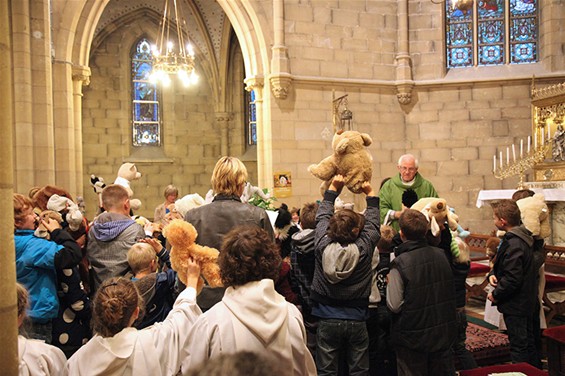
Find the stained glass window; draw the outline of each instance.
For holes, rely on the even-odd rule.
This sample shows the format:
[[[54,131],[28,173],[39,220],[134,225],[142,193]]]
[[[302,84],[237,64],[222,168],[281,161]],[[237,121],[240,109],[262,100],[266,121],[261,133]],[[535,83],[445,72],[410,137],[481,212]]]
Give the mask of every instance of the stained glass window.
[[[246,131],[247,145],[257,145],[257,131],[256,124],[257,126],[256,105],[256,94],[254,90],[249,91],[251,92],[246,92],[246,104],[247,102],[246,119],[247,129]]]
[[[467,9],[462,9],[453,5],[453,0],[446,0],[446,40],[447,68],[511,64],[532,63],[537,61],[538,17],[538,0],[477,0],[467,3],[472,5]]]
[[[149,75],[152,69],[152,57],[150,44],[147,39],[142,38],[137,44],[132,56],[132,64],[131,68],[132,76],[132,86],[133,146],[159,146],[161,141],[160,132],[160,116],[159,95],[157,87],[149,81]]]

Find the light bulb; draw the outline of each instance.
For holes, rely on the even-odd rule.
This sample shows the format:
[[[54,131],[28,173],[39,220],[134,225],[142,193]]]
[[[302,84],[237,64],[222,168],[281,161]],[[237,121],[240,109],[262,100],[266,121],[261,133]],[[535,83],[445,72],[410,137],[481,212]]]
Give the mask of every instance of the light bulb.
[[[173,48],[174,44],[170,41],[168,41],[167,44],[167,50],[170,52]]]
[[[160,55],[160,51],[158,49],[156,45],[152,45],[151,50],[154,56],[158,56]]]
[[[194,50],[192,44],[188,43],[190,44],[187,44],[187,48],[188,54],[192,57],[194,57]]]
[[[162,82],[165,87],[166,87],[170,86],[171,80],[168,74],[166,74],[163,72]]]

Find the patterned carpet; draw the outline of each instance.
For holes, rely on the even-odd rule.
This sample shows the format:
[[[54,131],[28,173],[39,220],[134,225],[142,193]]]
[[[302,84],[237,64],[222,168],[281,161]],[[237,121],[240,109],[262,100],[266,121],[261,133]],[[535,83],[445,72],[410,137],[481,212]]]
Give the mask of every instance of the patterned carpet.
[[[479,366],[498,364],[506,362],[510,360],[509,345],[507,335],[494,330],[489,329],[471,322],[469,321],[466,334],[467,336],[466,347],[473,355]]]

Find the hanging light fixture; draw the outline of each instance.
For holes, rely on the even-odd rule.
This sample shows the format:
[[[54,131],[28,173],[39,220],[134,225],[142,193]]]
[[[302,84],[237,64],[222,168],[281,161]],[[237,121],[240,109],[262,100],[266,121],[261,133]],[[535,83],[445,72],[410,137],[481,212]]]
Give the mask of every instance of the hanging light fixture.
[[[188,33],[186,33],[188,42],[185,45],[185,39],[182,27],[184,20],[177,4],[177,0],[164,0],[164,6],[163,17],[160,26],[160,32],[157,39],[157,44],[152,47],[153,59],[153,68],[149,78],[151,82],[155,83],[160,82],[167,87],[171,83],[170,75],[176,74],[184,85],[188,86],[197,82],[198,77],[195,71],[194,58],[194,50],[188,39]],[[176,40],[172,41],[175,37],[173,29],[176,29]],[[174,18],[171,16],[174,11]]]

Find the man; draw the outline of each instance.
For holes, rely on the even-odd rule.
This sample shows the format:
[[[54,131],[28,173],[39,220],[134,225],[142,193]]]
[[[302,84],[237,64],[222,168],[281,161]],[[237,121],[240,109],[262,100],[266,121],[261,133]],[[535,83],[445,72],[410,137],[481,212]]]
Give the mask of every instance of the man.
[[[427,197],[439,197],[431,182],[423,178],[418,172],[418,160],[411,154],[405,154],[400,157],[398,161],[398,166],[399,173],[384,183],[379,192],[380,204],[380,214],[381,224],[390,224],[397,232],[399,229],[398,220],[405,208],[402,203],[402,195],[408,189],[414,190],[419,199]]]
[[[396,248],[402,248],[398,256],[392,261],[387,288],[387,305],[392,312],[391,341],[396,350],[398,375],[450,375],[453,368],[450,348],[456,337],[456,309],[453,277],[450,265],[442,249],[428,245],[425,236],[429,223],[423,214],[415,210],[406,209],[399,218],[400,234],[403,243]]]
[[[539,340],[539,330],[533,330],[539,327],[538,304],[537,300],[538,286],[536,282],[537,270],[534,266],[533,257],[533,250],[534,240],[530,233],[521,222],[521,216],[519,208],[514,200],[501,200],[492,204],[494,225],[500,230],[506,231],[498,250],[492,270],[489,275],[489,283],[495,288],[487,297],[498,309],[503,315],[507,330],[510,347],[511,359],[513,363],[526,362],[541,369],[540,356],[536,348],[536,340]]]
[[[88,234],[87,256],[92,268],[93,286],[93,293],[98,287],[105,279],[118,276],[123,276],[130,271],[127,259],[127,252],[136,241],[145,237],[144,229],[129,216],[130,210],[130,203],[128,193],[124,187],[114,184],[106,187],[102,192],[102,204],[105,211],[97,217]]]
[[[244,224],[257,226],[265,230],[274,241],[274,233],[268,215],[264,209],[246,203],[242,203],[240,198],[245,187],[248,175],[246,167],[239,159],[234,157],[224,156],[218,160],[213,171],[211,181],[213,189],[215,195],[213,201],[209,204],[198,207],[188,211],[185,216],[185,220],[193,225],[198,233],[197,243],[204,246],[221,249],[223,238],[233,227]],[[205,311],[221,300],[224,292],[224,288],[210,288],[206,286],[198,297],[198,303],[202,310]]]

